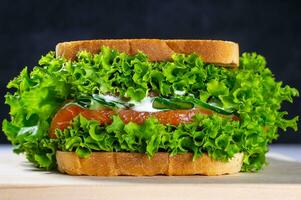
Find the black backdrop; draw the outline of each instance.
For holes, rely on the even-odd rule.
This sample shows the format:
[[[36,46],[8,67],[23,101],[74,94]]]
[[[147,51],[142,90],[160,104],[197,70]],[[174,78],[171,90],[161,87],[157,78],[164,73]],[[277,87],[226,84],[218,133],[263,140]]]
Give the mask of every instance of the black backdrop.
[[[179,0],[145,1],[126,0],[122,1],[64,1],[60,0],[44,1],[19,1],[15,0],[5,1],[1,0],[0,5],[0,46],[1,106],[1,120],[8,117],[8,106],[4,104],[5,87],[8,81],[18,74],[23,66],[33,67],[41,55],[53,49],[57,42],[81,39],[114,38],[166,38],[219,39],[237,41],[240,45],[241,51],[255,51],[265,56],[271,69],[275,73],[276,78],[301,90],[301,1],[242,1],[238,0],[216,1]],[[286,143],[301,143],[301,130],[298,135],[289,130],[286,134],[282,134],[277,142]],[[289,110],[291,116],[301,114],[301,102],[299,97],[293,105],[284,104],[284,109]],[[7,142],[4,135],[0,132],[0,143]]]

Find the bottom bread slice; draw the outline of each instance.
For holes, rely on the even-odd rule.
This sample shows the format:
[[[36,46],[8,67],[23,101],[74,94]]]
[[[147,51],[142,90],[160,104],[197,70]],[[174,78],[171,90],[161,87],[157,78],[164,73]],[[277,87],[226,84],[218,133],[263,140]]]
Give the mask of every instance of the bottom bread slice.
[[[199,158],[193,161],[193,154],[189,153],[172,156],[167,153],[162,152],[156,153],[150,160],[146,154],[140,153],[116,152],[93,152],[88,158],[80,158],[73,152],[67,152],[57,151],[56,154],[58,169],[60,172],[72,175],[108,176],[128,175],[133,176],[142,176],[165,175],[173,176],[192,175],[206,175],[210,176],[228,174],[238,173],[241,169],[243,158],[243,153],[236,153],[233,158],[226,162],[218,161],[212,159],[206,154],[204,154]]]

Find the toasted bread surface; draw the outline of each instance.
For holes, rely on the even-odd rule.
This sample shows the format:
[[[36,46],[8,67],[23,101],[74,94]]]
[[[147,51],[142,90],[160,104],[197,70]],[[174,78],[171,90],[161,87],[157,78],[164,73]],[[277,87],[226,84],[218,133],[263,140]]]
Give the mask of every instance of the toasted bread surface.
[[[226,162],[218,161],[212,159],[206,154],[204,154],[199,158],[193,161],[193,154],[188,153],[171,156],[167,153],[162,152],[156,153],[150,160],[146,154],[140,153],[116,152],[94,152],[87,158],[79,158],[75,152],[67,152],[57,151],[56,155],[58,166],[58,171],[72,175],[106,176],[117,176],[121,175],[140,176],[166,175],[173,176],[196,175],[204,175],[213,176],[218,175],[238,173],[241,169],[243,157],[242,153],[235,154],[233,158]]]
[[[235,67],[239,66],[239,48],[238,44],[230,41],[212,40],[171,40],[149,39],[103,39],[101,40],[87,40],[66,42],[58,43],[56,46],[56,56],[60,57],[64,57],[67,59],[74,60],[78,52],[84,50],[93,53],[98,53],[101,46],[106,46],[131,55],[135,55],[140,51],[146,54],[150,61],[162,61],[171,60],[172,55],[176,53],[186,54],[186,55],[194,53],[198,54],[204,62],[222,66]]]

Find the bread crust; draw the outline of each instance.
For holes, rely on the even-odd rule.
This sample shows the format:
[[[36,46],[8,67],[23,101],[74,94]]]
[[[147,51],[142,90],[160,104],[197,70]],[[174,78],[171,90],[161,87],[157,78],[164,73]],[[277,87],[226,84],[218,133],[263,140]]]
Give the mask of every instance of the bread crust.
[[[212,40],[171,40],[149,39],[105,39],[101,40],[87,40],[66,42],[58,43],[56,46],[56,56],[63,57],[67,59],[74,60],[78,52],[84,50],[93,53],[98,53],[101,46],[107,46],[130,55],[134,55],[140,51],[144,53],[148,56],[150,61],[160,61],[171,60],[171,56],[175,53],[188,54],[196,53],[201,57],[204,62],[222,66],[235,67],[239,66],[239,48],[238,44],[230,41]]]
[[[167,153],[162,152],[156,153],[150,160],[146,154],[140,153],[116,152],[93,152],[88,158],[80,158],[73,152],[69,152],[57,151],[56,156],[59,171],[71,175],[107,176],[117,176],[121,175],[140,176],[166,175],[171,176],[198,175],[214,176],[218,175],[238,173],[241,169],[244,154],[240,153],[235,154],[234,157],[227,162],[217,161],[210,158],[207,154],[203,154],[201,157],[194,161],[192,159],[194,154],[188,153],[171,156]]]

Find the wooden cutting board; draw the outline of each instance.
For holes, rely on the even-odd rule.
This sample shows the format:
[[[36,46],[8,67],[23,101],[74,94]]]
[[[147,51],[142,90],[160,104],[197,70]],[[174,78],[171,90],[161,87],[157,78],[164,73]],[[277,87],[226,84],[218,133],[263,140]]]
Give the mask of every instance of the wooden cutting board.
[[[301,199],[301,163],[279,160],[272,158],[268,158],[269,165],[262,171],[258,173],[242,173],[234,175],[220,176],[213,177],[199,176],[169,177],[164,176],[148,177],[98,177],[70,176],[53,172],[42,171],[33,167],[21,156],[15,155],[9,151],[2,151],[0,157],[0,200],[17,199],[45,200],[50,199],[106,199],[110,200],[117,199],[127,200],[140,199],[146,200],[150,199],[161,200],[170,199],[174,200],[181,199],[196,199],[200,200],[205,199],[237,199],[241,200],[246,199],[267,200],[272,199],[274,200]]]

